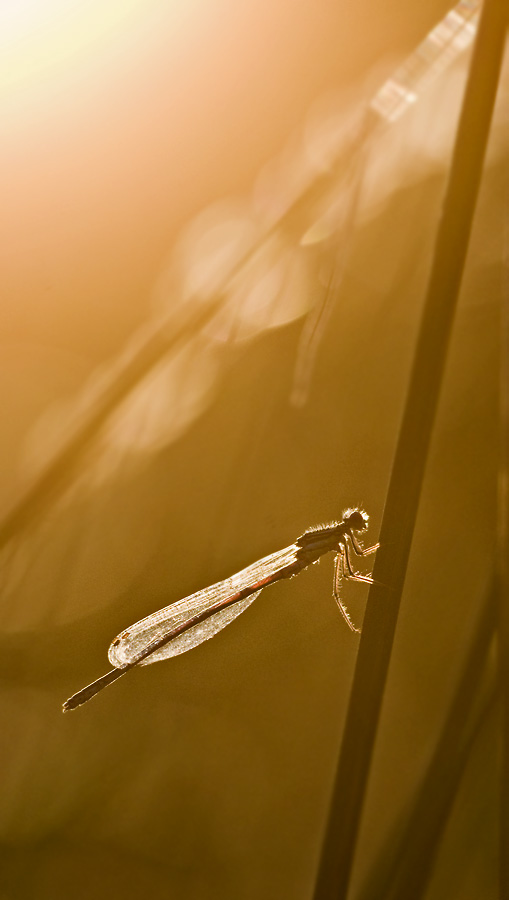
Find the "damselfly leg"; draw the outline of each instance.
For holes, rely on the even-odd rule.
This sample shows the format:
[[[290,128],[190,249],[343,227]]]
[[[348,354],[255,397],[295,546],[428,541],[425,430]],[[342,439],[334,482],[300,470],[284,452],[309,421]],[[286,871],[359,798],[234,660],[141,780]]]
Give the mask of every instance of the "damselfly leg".
[[[379,548],[379,543],[368,548],[363,548],[358,541],[353,533],[346,535],[340,543],[335,565],[333,588],[333,595],[337,605],[342,615],[349,627],[353,632],[360,633],[360,629],[355,626],[351,620],[345,605],[340,595],[340,583],[342,578],[353,581],[372,584],[373,580],[371,576],[355,572],[351,563],[348,542],[348,538],[350,538],[354,552],[359,556],[363,557],[375,552]]]
[[[354,533],[353,532],[349,534],[355,554],[362,557],[369,555],[377,551],[380,545],[379,543],[367,548],[363,548],[360,544]]]
[[[360,633],[360,629],[353,624],[345,605],[342,600],[339,591],[341,579],[349,576],[345,574],[345,549],[343,544],[340,544],[338,554],[336,558],[333,586],[333,594],[336,604],[344,619],[351,631],[356,633]]]

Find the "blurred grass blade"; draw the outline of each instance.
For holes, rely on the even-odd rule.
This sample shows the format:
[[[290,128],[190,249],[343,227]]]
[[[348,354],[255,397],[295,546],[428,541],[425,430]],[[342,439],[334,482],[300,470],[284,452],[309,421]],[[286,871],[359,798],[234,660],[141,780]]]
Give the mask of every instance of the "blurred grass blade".
[[[486,691],[485,671],[496,624],[496,587],[493,581],[485,598],[479,618],[474,627],[470,644],[452,701],[432,755],[413,798],[385,841],[358,896],[358,900],[405,900],[409,897],[415,900],[424,896],[442,836],[472,744],[486,715],[485,705],[491,708],[494,690],[493,685]]]
[[[110,381],[101,394],[89,408],[61,451],[57,453],[21,498],[0,522],[0,550],[15,538],[70,485],[77,465],[111,415],[158,363],[191,335],[206,327],[221,310],[224,304],[224,297],[235,277],[271,236],[279,232],[293,234],[299,241],[303,231],[309,228],[314,208],[324,199],[343,177],[343,168],[350,157],[373,127],[374,119],[364,115],[358,134],[341,151],[327,172],[317,174],[272,224],[268,225],[253,244],[232,266],[218,291],[203,305],[197,307],[181,321],[156,323],[148,334],[141,339],[124,364],[110,374]]]
[[[479,0],[470,0],[449,29],[424,42],[402,67],[379,89],[353,129],[335,150],[325,170],[313,171],[296,196],[290,199],[273,221],[268,222],[250,248],[236,260],[217,293],[227,292],[233,280],[273,235],[283,233],[297,244],[323,214],[325,200],[333,201],[350,169],[358,167],[358,158],[375,132],[407,110],[429,83],[466,48],[475,29]],[[89,409],[65,445],[0,523],[0,550],[16,537],[68,487],[76,471],[76,466],[110,416],[152,370],[179,344],[188,336],[206,326],[221,309],[225,297],[216,295],[205,308],[195,309],[186,320],[174,325],[173,333],[167,327],[167,323],[155,325],[150,334],[141,340],[121,370],[116,370],[104,392]],[[441,44],[445,38],[447,53]]]
[[[442,805],[436,809],[436,832],[433,836],[430,831],[427,836],[429,840],[418,862],[418,868],[412,869],[408,863],[398,873],[393,887],[383,900],[406,900],[410,897],[414,900],[423,900],[426,896],[443,835],[467,766],[477,742],[490,722],[492,715],[498,711],[500,691],[498,682],[493,676],[476,711],[475,717],[464,739],[458,749],[455,768],[451,773],[451,778],[441,797]]]
[[[351,249],[359,207],[366,165],[366,158],[370,144],[369,133],[360,146],[345,179],[347,183],[345,187],[345,220],[334,236],[335,249],[329,283],[321,301],[309,313],[302,330],[298,348],[290,399],[290,403],[296,408],[302,408],[308,400],[313,370],[320,345],[327,330],[331,316],[339,296]]]
[[[462,107],[441,219],[437,235],[422,319],[380,535],[380,548],[377,555],[356,666],[315,893],[315,900],[339,900],[346,897],[378,723],[424,473],[443,375],[480,181],[503,53],[507,0],[486,0],[475,45]]]
[[[504,206],[505,220],[502,226],[504,237],[503,283],[501,294],[500,325],[501,336],[500,345],[499,398],[500,423],[499,430],[498,512],[497,519],[497,592],[499,619],[499,662],[502,691],[503,719],[503,746],[501,780],[500,865],[500,896],[506,900],[509,896],[509,857],[507,850],[509,843],[509,199],[508,195],[509,187],[508,170],[506,164],[505,177],[506,200]]]
[[[119,373],[115,375],[94,404],[90,406],[82,421],[64,447],[51,461],[18,502],[0,523],[0,550],[21,533],[43,509],[64,491],[75,473],[75,468],[111,414],[148,372],[176,345],[190,333],[206,324],[217,309],[220,301],[216,301],[205,308],[196,309],[193,314],[182,321],[168,334],[164,328],[155,328],[132,354]]]

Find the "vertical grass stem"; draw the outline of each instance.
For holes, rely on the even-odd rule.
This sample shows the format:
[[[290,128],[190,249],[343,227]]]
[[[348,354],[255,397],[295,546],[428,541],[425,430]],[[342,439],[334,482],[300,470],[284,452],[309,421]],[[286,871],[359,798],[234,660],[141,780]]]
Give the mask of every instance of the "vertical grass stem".
[[[315,891],[314,900],[342,900],[347,894],[374,745],[423,479],[467,250],[497,89],[506,29],[507,0],[485,0],[462,106],[441,218],[437,234],[421,324],[384,513],[377,556],[356,666]]]

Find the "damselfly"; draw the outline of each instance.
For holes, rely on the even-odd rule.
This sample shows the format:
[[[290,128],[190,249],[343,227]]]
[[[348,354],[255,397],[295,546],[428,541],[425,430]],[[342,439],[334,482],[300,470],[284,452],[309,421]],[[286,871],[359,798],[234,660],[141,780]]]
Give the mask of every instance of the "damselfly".
[[[114,639],[108,651],[109,660],[115,668],[75,694],[62,705],[65,712],[83,704],[105,687],[137,666],[142,666],[183,653],[212,637],[244,611],[266,586],[283,579],[293,577],[326,553],[333,551],[337,554],[335,566],[333,589],[334,598],[345,620],[352,631],[360,631],[353,625],[339,594],[341,578],[372,584],[371,576],[356,573],[352,565],[350,552],[363,557],[377,550],[378,544],[364,549],[355,534],[368,528],[368,515],[359,509],[346,509],[341,521],[308,530],[291,545],[256,562],[223,581],[203,589],[154,613],[131,626]]]

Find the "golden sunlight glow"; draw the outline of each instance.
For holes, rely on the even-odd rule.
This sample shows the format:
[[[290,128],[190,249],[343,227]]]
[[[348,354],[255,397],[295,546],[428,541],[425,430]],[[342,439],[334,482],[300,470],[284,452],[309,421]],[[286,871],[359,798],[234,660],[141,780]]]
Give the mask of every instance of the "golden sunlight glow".
[[[0,7],[0,86],[2,91],[37,80],[84,59],[105,43],[142,23],[143,17],[147,17],[161,4],[161,0],[2,0]],[[173,0],[173,7],[185,6],[185,0]]]

